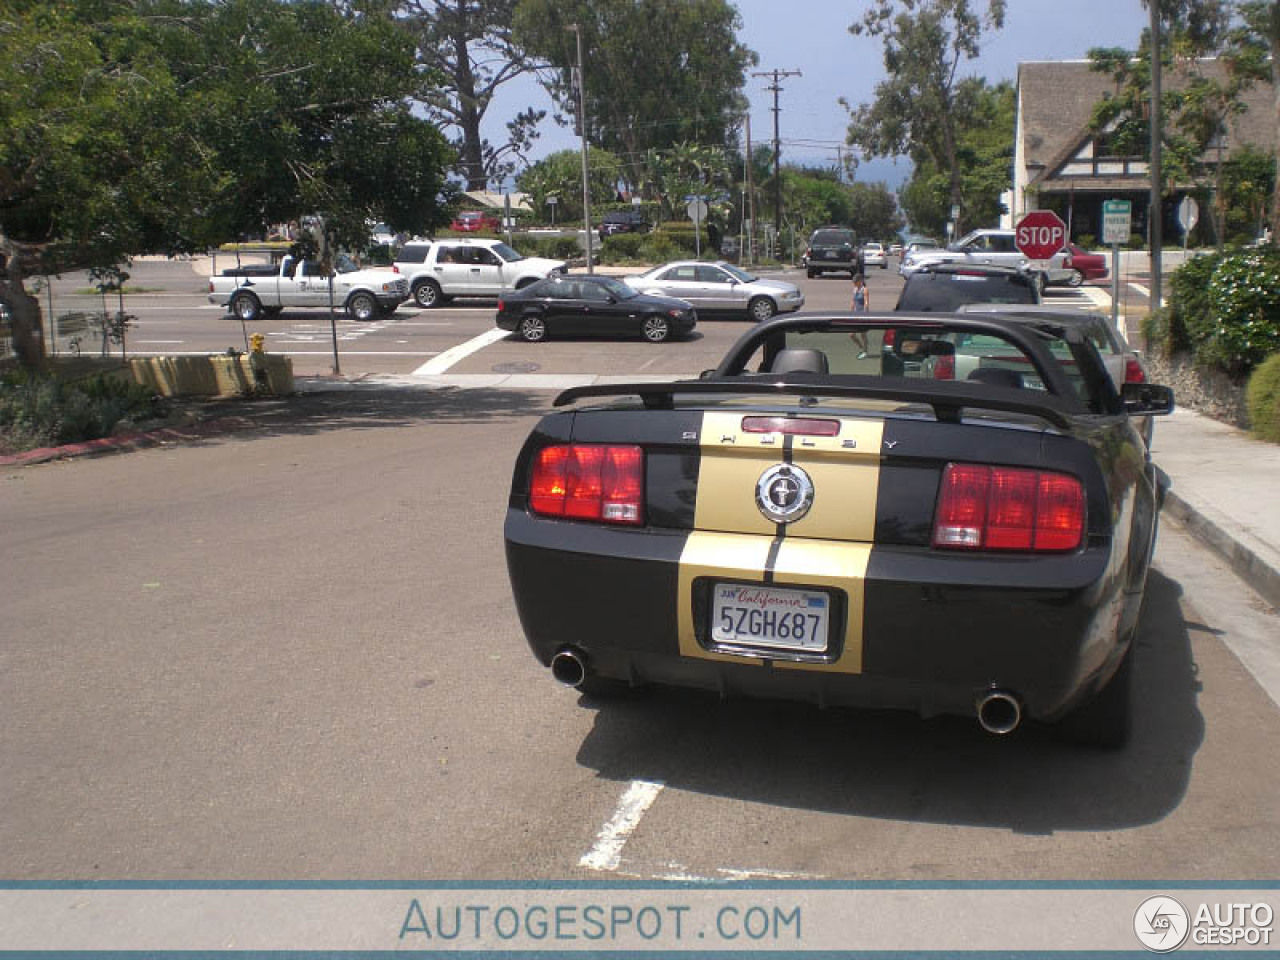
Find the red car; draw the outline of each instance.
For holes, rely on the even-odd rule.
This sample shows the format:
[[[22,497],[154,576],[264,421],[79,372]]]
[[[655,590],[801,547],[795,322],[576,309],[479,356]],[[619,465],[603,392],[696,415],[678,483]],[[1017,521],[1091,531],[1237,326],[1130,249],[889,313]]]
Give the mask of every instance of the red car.
[[[474,232],[484,230],[498,231],[501,226],[500,222],[497,218],[482,211],[462,211],[457,214],[450,225],[452,230],[462,232]]]
[[[1104,279],[1108,276],[1108,268],[1105,255],[1093,254],[1074,244],[1068,244],[1069,252],[1064,262],[1064,267],[1072,271],[1067,282],[1074,287],[1080,286],[1084,281]]]

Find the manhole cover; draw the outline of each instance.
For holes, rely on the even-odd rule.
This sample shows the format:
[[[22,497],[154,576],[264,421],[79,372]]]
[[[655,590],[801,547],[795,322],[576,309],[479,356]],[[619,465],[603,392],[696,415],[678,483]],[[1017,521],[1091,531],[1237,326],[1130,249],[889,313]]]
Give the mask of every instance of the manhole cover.
[[[540,370],[540,364],[534,362],[524,361],[498,364],[491,368],[493,372],[503,374],[509,374],[532,373]]]

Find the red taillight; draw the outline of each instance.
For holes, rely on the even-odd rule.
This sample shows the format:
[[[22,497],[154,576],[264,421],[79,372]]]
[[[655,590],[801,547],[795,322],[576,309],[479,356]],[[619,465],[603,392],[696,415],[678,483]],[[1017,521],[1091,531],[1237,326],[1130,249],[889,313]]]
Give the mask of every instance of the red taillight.
[[[936,360],[933,370],[933,379],[944,380],[954,380],[956,367],[954,355],[941,355]]]
[[[620,524],[643,524],[643,497],[644,453],[639,446],[571,444],[544,447],[538,454],[533,465],[529,499],[530,509],[537,514]]]
[[[950,463],[944,471],[933,531],[933,546],[942,548],[977,550],[1060,552],[1078,549],[1083,537],[1085,514],[1084,494],[1080,481],[1069,475],[1025,469]]]
[[[1125,364],[1124,383],[1142,383],[1146,382],[1145,372],[1137,358],[1130,356],[1126,358]]]
[[[497,303],[497,310],[500,314],[505,309],[503,300],[499,299]]]
[[[886,329],[883,334],[882,342],[884,348],[893,348],[896,343],[896,329]]]
[[[398,267],[394,264],[392,264],[390,268],[392,271],[398,274],[400,271]]]

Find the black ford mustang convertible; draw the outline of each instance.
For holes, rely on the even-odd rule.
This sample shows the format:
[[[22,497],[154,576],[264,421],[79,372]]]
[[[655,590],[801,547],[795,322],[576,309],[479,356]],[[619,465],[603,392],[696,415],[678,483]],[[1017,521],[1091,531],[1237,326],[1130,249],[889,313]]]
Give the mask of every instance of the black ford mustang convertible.
[[[601,385],[568,389],[533,431],[517,458],[505,527],[506,552],[516,605],[533,654],[564,683],[595,694],[650,683],[701,687],[717,692],[975,716],[989,732],[1011,733],[1024,718],[1063,724],[1078,740],[1117,747],[1127,737],[1132,650],[1165,480],[1148,456],[1136,420],[1172,410],[1172,392],[1155,384],[1115,384],[1092,343],[1073,326],[1035,317],[883,314],[790,315],[751,328],[701,379],[659,384]]]

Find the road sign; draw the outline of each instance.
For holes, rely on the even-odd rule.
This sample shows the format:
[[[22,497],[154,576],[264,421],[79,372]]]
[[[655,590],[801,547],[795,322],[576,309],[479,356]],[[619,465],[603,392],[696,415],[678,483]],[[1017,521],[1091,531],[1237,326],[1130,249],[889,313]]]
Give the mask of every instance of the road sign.
[[[690,218],[697,223],[704,221],[707,215],[708,209],[706,202],[701,199],[693,199],[687,205],[686,210]]]
[[[1131,231],[1131,202],[1126,200],[1108,200],[1103,203],[1103,218],[1102,241],[1106,244],[1122,244],[1128,242]]]
[[[1020,252],[1030,260],[1049,260],[1066,244],[1066,226],[1055,212],[1047,210],[1037,210],[1026,214],[1017,224],[1015,230],[1015,242]]]
[[[1177,216],[1184,235],[1188,234],[1197,224],[1199,211],[1198,204],[1192,196],[1185,196],[1179,205]]]

